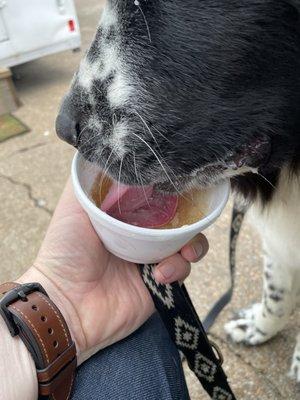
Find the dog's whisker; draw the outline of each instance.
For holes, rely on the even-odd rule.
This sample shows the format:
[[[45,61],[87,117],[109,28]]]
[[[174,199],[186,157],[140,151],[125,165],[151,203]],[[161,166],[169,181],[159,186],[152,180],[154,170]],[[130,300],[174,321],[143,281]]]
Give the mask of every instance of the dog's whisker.
[[[121,215],[122,213],[120,203],[120,199],[119,195],[120,191],[120,184],[121,178],[122,166],[124,157],[121,158],[121,159],[119,171],[118,184],[118,208]]]
[[[95,134],[90,137],[84,142],[84,146],[87,147],[85,146],[91,143],[89,142],[93,142],[91,141],[96,138],[98,135],[96,132]],[[93,144],[91,148],[95,147],[94,146]]]
[[[270,181],[263,175],[257,170],[259,169],[255,169],[255,173],[258,175],[266,182],[274,189],[276,190],[276,186],[275,188],[274,184],[270,183],[272,182]]]
[[[160,147],[156,139],[149,126],[145,120],[139,113],[136,109],[134,112],[135,112],[142,122],[150,134],[156,144],[159,149],[160,149]]]
[[[109,162],[114,152],[115,148],[116,147],[113,147],[108,158],[107,159],[103,169],[102,172],[100,183],[100,194],[102,191],[103,183],[107,173],[109,166],[110,168]]]
[[[176,132],[174,135],[174,136],[178,136],[186,139],[189,141],[191,141],[191,137],[189,137],[189,136],[184,134],[180,132]]]
[[[167,171],[162,162],[162,161],[157,154],[153,149],[145,140],[135,133],[133,132],[131,132],[131,134],[138,138],[141,141],[146,145],[155,157],[160,165],[164,173],[168,179],[175,190],[181,197],[185,198],[181,192],[179,191],[170,177]]]
[[[86,156],[89,153],[94,150],[94,144],[90,144],[90,146],[88,142],[87,143],[88,146],[87,147],[85,143],[85,147],[83,150],[81,147],[80,152],[80,153],[82,156]],[[102,149],[101,152],[100,154],[102,154]]]
[[[148,35],[149,40],[150,44],[152,42],[149,26],[148,22],[144,13],[140,5],[140,4],[139,0],[135,0],[135,4],[139,9],[142,15],[145,22],[146,27]]]
[[[174,145],[174,143],[162,133],[154,126],[152,126],[155,131],[162,137],[171,144]]]
[[[134,152],[133,155],[134,165],[135,173],[137,180],[140,184],[142,188],[146,202],[150,209],[150,205],[145,191],[144,184],[143,186],[141,175],[138,173],[137,168],[135,154]]]
[[[82,135],[86,129],[90,128],[90,126],[88,123],[80,132],[78,135],[77,140],[77,142],[78,144]]]

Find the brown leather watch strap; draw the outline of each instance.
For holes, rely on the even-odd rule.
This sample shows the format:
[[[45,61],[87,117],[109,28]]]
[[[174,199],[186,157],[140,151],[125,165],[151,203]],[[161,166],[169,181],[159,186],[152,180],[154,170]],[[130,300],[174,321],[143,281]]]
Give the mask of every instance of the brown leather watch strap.
[[[68,400],[70,397],[74,379],[77,362],[76,355],[76,349],[65,320],[59,310],[49,298],[41,285],[35,283],[31,284],[20,285],[15,283],[6,283],[0,286],[0,312],[13,336],[19,335],[32,355],[37,369],[37,376],[39,387],[39,399],[62,400]]]

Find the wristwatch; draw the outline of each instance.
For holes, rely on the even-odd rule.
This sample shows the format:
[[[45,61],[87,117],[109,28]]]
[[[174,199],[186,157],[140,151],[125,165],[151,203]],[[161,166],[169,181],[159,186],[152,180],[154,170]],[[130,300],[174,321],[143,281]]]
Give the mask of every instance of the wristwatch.
[[[74,380],[77,363],[76,350],[75,344],[72,339],[66,323],[60,311],[49,298],[46,292],[40,284],[36,283],[31,283],[22,285],[15,283],[5,283],[0,286],[0,312],[12,336],[19,336],[22,340],[31,354],[36,365],[39,393],[39,400],[69,400]]]

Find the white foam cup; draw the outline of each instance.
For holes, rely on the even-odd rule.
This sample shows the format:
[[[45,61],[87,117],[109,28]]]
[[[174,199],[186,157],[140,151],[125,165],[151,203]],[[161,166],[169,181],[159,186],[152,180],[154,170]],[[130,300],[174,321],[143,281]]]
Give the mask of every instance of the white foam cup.
[[[206,207],[206,212],[205,217],[195,223],[180,228],[172,229],[147,229],[130,225],[115,219],[99,209],[94,203],[91,197],[91,190],[95,180],[100,171],[98,166],[86,162],[78,152],[74,157],[72,165],[72,178],[75,194],[82,207],[86,211],[95,230],[108,251],[125,260],[137,263],[157,263],[170,256],[176,253],[196,235],[204,230],[208,227],[219,217],[227,202],[230,191],[230,185],[228,180],[224,181],[203,191]]]

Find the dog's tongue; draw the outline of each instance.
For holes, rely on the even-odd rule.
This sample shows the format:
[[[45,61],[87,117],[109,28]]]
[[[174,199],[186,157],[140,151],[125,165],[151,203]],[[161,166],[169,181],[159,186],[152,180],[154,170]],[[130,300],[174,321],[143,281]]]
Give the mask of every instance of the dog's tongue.
[[[177,196],[171,195],[165,195],[156,191],[153,186],[137,187],[131,187],[120,184],[114,181],[111,186],[108,193],[103,201],[101,205],[101,210],[105,212],[109,215],[119,220],[132,225],[147,228],[153,228],[165,225],[173,219],[177,210],[178,202]]]

